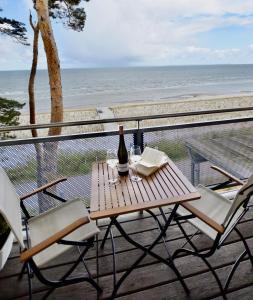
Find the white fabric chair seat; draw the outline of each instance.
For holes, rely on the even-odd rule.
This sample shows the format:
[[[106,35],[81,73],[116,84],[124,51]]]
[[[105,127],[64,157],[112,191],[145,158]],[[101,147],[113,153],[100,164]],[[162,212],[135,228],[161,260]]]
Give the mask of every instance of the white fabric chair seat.
[[[197,189],[201,195],[201,199],[192,201],[190,204],[203,213],[218,223],[222,225],[233,203],[233,201],[227,199],[221,195],[216,192],[209,189],[203,186],[199,185]],[[216,231],[197,217],[190,219],[187,221],[204,233],[212,239],[214,240],[217,235],[217,231]],[[243,207],[240,207],[233,218],[226,230],[225,234],[231,227],[243,211]],[[188,210],[181,206],[178,207],[177,214],[183,216],[191,214]]]
[[[89,215],[87,210],[82,200],[78,199],[77,200],[69,201],[65,203],[58,207],[52,209],[48,211],[30,219],[28,223],[29,227],[31,246],[34,246],[61,230],[65,227],[76,221],[78,219]],[[70,245],[53,244],[53,245],[33,257],[35,262],[39,266],[41,266],[49,262],[49,261],[63,253],[73,246]],[[64,240],[77,241],[82,241],[88,239],[97,234],[99,230],[94,221],[89,221],[91,222],[79,228],[64,238]]]

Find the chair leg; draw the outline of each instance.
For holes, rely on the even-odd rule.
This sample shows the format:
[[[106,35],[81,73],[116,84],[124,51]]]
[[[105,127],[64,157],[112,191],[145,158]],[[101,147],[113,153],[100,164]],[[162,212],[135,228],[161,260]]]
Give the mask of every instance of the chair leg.
[[[99,253],[98,238],[98,234],[96,234],[96,268],[97,280],[97,284],[99,284]],[[99,300],[99,294],[97,291],[97,300]],[[97,222],[96,220],[96,225],[98,225]]]
[[[245,239],[239,230],[236,227],[234,228],[236,232],[239,236],[244,245],[245,249],[245,251],[241,253],[241,254],[237,259],[232,268],[227,278],[224,286],[224,290],[227,291],[229,285],[235,272],[241,261],[242,261],[246,254],[248,254],[249,258],[251,262],[252,268],[253,266],[253,258],[251,252]]]
[[[223,288],[220,280],[215,271],[207,260],[205,256],[203,254],[197,253],[199,252],[197,248],[188,236],[182,226],[178,220],[176,220],[177,223],[181,231],[185,237],[188,242],[194,250],[194,251],[188,249],[182,248],[178,249],[173,253],[172,258],[173,260],[179,256],[177,255],[181,252],[185,252],[192,255],[200,257],[204,262],[212,273],[218,285],[222,295],[224,299],[227,299]],[[210,256],[213,252],[212,249],[206,256]]]
[[[82,257],[82,262],[85,268],[87,273],[88,273],[89,277],[92,277],[91,273],[88,267],[85,262],[84,257]],[[82,252],[80,246],[77,246],[77,249],[80,256]],[[93,241],[94,243],[94,238]]]
[[[189,243],[192,248],[197,252],[198,252],[198,249],[197,248],[192,241],[192,239],[196,234],[199,231],[196,231],[190,238],[187,234],[180,222],[176,219],[176,222],[179,228],[183,234],[186,239],[187,242],[183,245],[183,247],[181,247],[182,249],[185,245],[186,246],[187,243]]]
[[[89,283],[97,290],[98,294],[101,294],[102,293],[102,289],[101,289],[93,278],[87,278],[84,280],[82,281],[87,281]],[[51,288],[50,288],[42,298],[42,300],[46,300],[52,293],[57,287],[53,287]]]
[[[116,285],[116,278],[117,280],[116,275],[116,257],[115,244],[112,230],[110,228],[110,234],[111,242],[113,258],[113,276],[114,288]]]
[[[22,267],[21,271],[18,277],[18,280],[21,280],[23,277],[25,273],[27,267],[25,262]]]
[[[226,292],[225,288],[224,290],[222,284],[217,274],[214,269],[213,269],[211,265],[205,257],[202,257],[200,256],[205,263],[208,267],[212,273],[216,280],[216,282],[217,282],[221,292],[221,294],[224,300],[228,299],[227,298],[226,295],[225,291]]]
[[[29,298],[29,300],[32,300],[32,283],[31,279],[33,276],[32,270],[30,268],[29,264],[25,263],[24,263],[22,267],[21,271],[18,277],[18,280],[22,280],[23,277],[27,269],[28,288]]]
[[[181,251],[182,253],[184,252],[190,254],[194,256],[196,256],[202,259],[207,266],[209,270],[210,270],[214,277],[218,285],[222,296],[224,300],[228,299],[227,298],[225,292],[225,291],[222,286],[221,282],[217,274],[214,269],[213,269],[211,265],[205,257],[199,253],[193,251],[188,249],[180,248],[175,251],[172,257],[173,260],[178,257],[178,255]]]
[[[253,266],[253,257],[248,245],[245,239],[241,233],[238,229],[239,228],[234,227],[236,228],[234,228],[236,232],[239,236],[243,243],[246,251],[249,256],[249,258],[251,262],[252,268]]]
[[[75,270],[79,263],[81,263],[83,259],[83,257],[87,252],[89,249],[91,245],[88,245],[79,256],[75,263],[71,266],[69,270],[62,276],[58,282],[59,284],[59,282],[63,283],[61,284],[60,285],[54,282],[51,282],[42,277],[42,274],[38,273],[41,275],[39,276],[40,282],[42,278],[45,284],[50,284],[51,287],[42,298],[43,300],[48,298],[48,297],[56,288],[60,286],[64,286],[64,281],[66,286],[70,280],[67,279],[67,277],[71,275],[74,270]],[[86,281],[90,283],[93,287],[95,287],[99,294],[100,292],[101,294],[102,290],[98,285],[93,278],[89,276],[90,277],[82,278],[82,281]],[[72,279],[72,282],[77,281],[74,283],[80,282],[79,278],[75,279]]]
[[[247,253],[246,249],[245,251],[241,253],[241,254],[236,261],[233,266],[227,278],[224,286],[224,290],[227,291],[229,285],[233,276],[233,275],[235,272],[238,266],[244,257]]]
[[[29,299],[30,300],[32,300],[32,285],[31,276],[32,278],[31,274],[31,270],[29,264],[25,264],[27,263],[24,264],[27,270],[28,283]]]

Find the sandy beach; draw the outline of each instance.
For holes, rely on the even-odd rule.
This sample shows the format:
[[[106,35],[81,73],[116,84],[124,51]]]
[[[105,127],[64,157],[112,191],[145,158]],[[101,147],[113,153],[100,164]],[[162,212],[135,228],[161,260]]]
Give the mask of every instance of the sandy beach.
[[[142,102],[114,105],[101,107],[74,109],[67,109],[64,113],[64,122],[77,121],[94,120],[117,117],[142,116],[182,112],[186,112],[207,110],[233,108],[252,107],[253,105],[253,95],[246,94],[238,96],[233,95],[212,97],[200,97],[176,100],[165,100],[157,102],[153,101]],[[253,116],[253,111],[243,111],[230,113],[205,115],[155,120],[148,120],[140,122],[142,127],[185,123],[209,120],[217,120],[241,117]],[[79,126],[63,128],[62,134],[67,134],[102,131],[117,130],[117,124],[106,124],[104,125],[99,125]],[[37,124],[50,123],[50,113],[39,113],[37,116]],[[20,124],[25,125],[29,124],[29,114],[22,114],[20,118]],[[26,138],[31,137],[30,131],[16,132],[17,138]],[[127,128],[131,128],[136,126],[135,122],[129,122],[123,125]],[[44,136],[47,134],[47,130],[39,130],[39,135]]]

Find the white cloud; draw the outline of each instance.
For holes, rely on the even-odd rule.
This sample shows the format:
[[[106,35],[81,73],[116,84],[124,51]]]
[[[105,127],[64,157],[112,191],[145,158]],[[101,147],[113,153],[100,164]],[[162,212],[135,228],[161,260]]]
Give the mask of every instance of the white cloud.
[[[90,65],[98,65],[105,64],[112,65],[121,63],[129,65],[142,64],[168,64],[173,63],[175,57],[182,57],[184,50],[186,55],[191,55],[196,56],[200,53],[207,52],[214,58],[216,54],[219,59],[227,53],[231,56],[236,52],[232,49],[219,49],[210,51],[204,47],[199,47],[197,37],[198,33],[208,33],[208,31],[219,28],[225,28],[231,26],[247,26],[253,23],[253,17],[248,13],[253,10],[253,1],[232,1],[219,1],[197,0],[193,1],[185,0],[172,1],[162,0],[140,0],[136,1],[114,0],[105,0],[102,2],[91,1],[87,6],[87,24],[84,32],[80,33],[75,33],[61,29],[58,40],[68,41],[67,45],[62,46],[62,54],[64,58],[69,57],[74,57],[76,64],[81,66]],[[237,13],[246,14],[242,17]]]
[[[6,38],[1,37],[1,42],[4,46],[0,48],[0,70],[18,69],[17,68],[17,63],[19,67],[21,69],[27,69],[27,62],[31,60],[31,56],[27,47],[21,45],[6,37]]]
[[[102,0],[93,0],[84,4],[87,14],[87,22],[84,32],[78,33],[66,29],[60,24],[54,24],[55,35],[63,67],[74,67],[116,65],[162,65],[178,63],[183,63],[187,60],[199,63],[203,61],[212,63],[216,61],[221,62],[234,61],[237,56],[250,49],[237,49],[237,45],[222,47],[199,45],[198,34],[207,34],[211,31],[219,28],[242,27],[248,28],[253,22],[253,0],[179,0],[175,1],[169,0]],[[24,65],[27,57],[22,57],[22,51],[14,47],[10,51],[17,51],[18,65]],[[32,5],[32,0],[22,0],[27,9]],[[43,54],[39,67],[45,67],[47,63]],[[31,64],[28,59],[27,64]]]
[[[208,48],[201,48],[193,46],[190,46],[186,48],[186,51],[190,53],[201,53],[206,54],[211,52],[212,51]]]

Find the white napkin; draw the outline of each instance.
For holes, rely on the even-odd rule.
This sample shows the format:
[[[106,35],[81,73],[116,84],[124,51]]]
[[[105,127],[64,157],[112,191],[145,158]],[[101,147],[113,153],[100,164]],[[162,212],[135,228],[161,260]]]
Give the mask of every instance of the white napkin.
[[[149,176],[168,162],[168,158],[166,154],[163,152],[149,147],[145,147],[141,160],[139,162],[130,165],[130,168],[139,173],[145,176]]]

